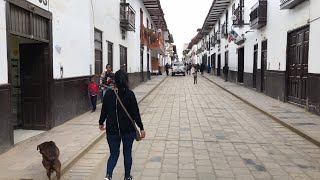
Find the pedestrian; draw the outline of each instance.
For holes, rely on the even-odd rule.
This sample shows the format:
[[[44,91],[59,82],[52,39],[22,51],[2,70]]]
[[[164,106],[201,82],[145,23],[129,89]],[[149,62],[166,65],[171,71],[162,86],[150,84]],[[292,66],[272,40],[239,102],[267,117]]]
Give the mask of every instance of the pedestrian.
[[[165,67],[167,76],[169,76],[169,69],[170,67],[168,63],[166,63]]]
[[[158,64],[158,75],[162,75],[161,68],[160,64],[159,66]]]
[[[200,69],[200,70],[202,77],[205,69],[205,65],[206,64],[202,63]]]
[[[100,85],[103,91],[103,97],[107,91],[112,89],[114,86],[113,78],[114,76],[114,72],[113,74],[111,66],[112,65],[108,64],[106,66],[106,71],[103,72],[100,77]]]
[[[197,84],[197,69],[195,64],[192,68],[192,71],[191,69],[194,79],[194,84]]]
[[[130,118],[126,113],[126,109],[131,118],[135,121],[140,130],[141,139],[145,138],[146,133],[145,133],[139,110],[139,109],[135,95],[133,91],[129,90],[128,83],[128,74],[122,70],[116,72],[114,77],[115,85],[114,91],[107,91],[103,99],[103,103],[99,123],[99,129],[102,131],[106,129],[107,139],[110,151],[110,155],[107,162],[106,175],[105,180],[112,180],[113,171],[117,163],[119,156],[120,148],[120,144],[122,140],[124,158],[125,180],[132,180],[131,172],[132,162],[132,148],[133,142],[136,136],[136,132],[133,123]],[[117,98],[116,92],[124,106],[124,109]],[[106,125],[104,126],[105,121]]]
[[[229,81],[228,80],[228,73],[229,69],[228,64],[225,64],[224,68],[223,66],[223,71],[225,78],[225,82]]]
[[[90,83],[88,87],[88,93],[92,106],[92,111],[90,112],[95,112],[96,108],[97,98],[99,90],[99,86],[98,85],[95,81],[95,78],[93,77],[90,78]]]
[[[190,76],[191,74],[191,70],[192,66],[190,62],[188,65],[188,72]]]

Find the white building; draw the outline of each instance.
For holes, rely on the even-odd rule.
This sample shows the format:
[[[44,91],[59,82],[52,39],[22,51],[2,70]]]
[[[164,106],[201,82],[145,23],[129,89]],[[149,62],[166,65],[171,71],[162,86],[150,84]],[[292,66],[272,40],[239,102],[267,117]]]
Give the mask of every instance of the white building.
[[[71,0],[67,1],[31,0],[0,0],[0,65],[0,124],[2,133],[0,135],[0,153],[13,145],[13,128],[46,130],[61,124],[74,117],[86,112],[90,108],[86,94],[89,77],[94,76],[99,77],[106,64],[111,64],[114,71],[122,69],[128,72],[131,88],[150,78],[152,59],[158,63],[160,54],[165,54],[164,42],[172,42],[172,36],[169,32],[159,0],[94,0]]]
[[[201,46],[204,42],[207,48],[206,52],[201,55],[207,54],[207,64],[214,67],[215,75],[222,76],[222,70],[223,66],[228,65],[229,69],[228,78],[232,81],[242,84],[247,87],[252,88],[267,95],[280,100],[296,103],[306,107],[310,110],[319,114],[320,100],[320,65],[317,56],[317,52],[320,46],[315,42],[320,39],[319,35],[320,25],[320,1],[316,0],[254,0],[250,1],[238,0],[215,0],[211,6],[202,28],[198,35],[200,38],[194,44]],[[232,41],[231,30],[237,33],[238,37]]]

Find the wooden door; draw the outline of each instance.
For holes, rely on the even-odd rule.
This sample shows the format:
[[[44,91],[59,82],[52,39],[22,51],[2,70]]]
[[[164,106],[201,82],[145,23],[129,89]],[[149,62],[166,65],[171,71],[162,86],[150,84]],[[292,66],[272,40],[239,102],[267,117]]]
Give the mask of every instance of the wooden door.
[[[266,78],[267,62],[267,41],[264,41],[263,43],[262,41],[261,57],[261,92],[266,92]]]
[[[147,54],[147,71],[149,81],[151,77],[150,70],[150,56],[148,52]]]
[[[144,59],[143,61],[144,56],[143,58],[144,54],[144,50],[142,47],[140,50],[140,68],[141,78],[141,82],[145,81],[144,80],[143,65],[143,63]]]
[[[307,104],[306,103],[307,77],[308,79],[308,63],[309,41],[309,27],[293,32],[288,35],[288,51],[287,66],[288,72],[287,83],[288,81],[287,91],[288,101],[289,101],[303,105]]]
[[[240,48],[239,50],[238,48],[238,83],[243,83],[244,71],[244,48]]]
[[[94,35],[95,53],[95,74],[97,78],[98,80],[102,72],[103,68],[103,54],[102,31],[95,29],[94,31]]]
[[[254,46],[254,52],[253,67],[253,88],[256,88],[257,81],[256,83],[257,77],[256,79],[257,75],[257,69],[258,53],[258,44]]]
[[[217,67],[218,65],[217,70],[217,76],[221,76],[221,54],[219,54],[218,57],[218,62]]]
[[[229,57],[229,52],[227,50],[225,53],[225,65],[228,65]]]
[[[126,72],[127,72],[127,48],[123,46],[120,45],[120,69]]]
[[[48,83],[45,82],[46,72],[45,63],[48,59],[48,45],[44,44],[21,44],[20,47],[21,74],[21,83],[22,123],[23,128],[28,129],[46,129],[46,110],[45,99],[46,89]]]
[[[109,42],[108,43],[108,65],[109,63],[113,71],[113,43]]]

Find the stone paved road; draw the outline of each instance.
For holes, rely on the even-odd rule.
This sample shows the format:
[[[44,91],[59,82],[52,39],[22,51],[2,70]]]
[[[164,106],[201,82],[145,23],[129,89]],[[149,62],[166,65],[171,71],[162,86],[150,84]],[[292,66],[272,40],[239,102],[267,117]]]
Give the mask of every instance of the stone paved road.
[[[320,149],[314,145],[262,114],[203,78],[199,77],[197,86],[193,84],[192,76],[185,77],[170,77],[143,101],[140,106],[147,135],[147,139],[134,144],[134,156],[133,173],[135,180],[154,180],[197,179],[202,180],[225,179],[241,179],[245,180],[256,179],[320,179]],[[72,172],[66,174],[63,179],[103,179],[105,172],[105,162],[109,152],[104,139],[96,145],[93,149],[72,168]],[[123,179],[123,159],[121,155],[114,173],[114,180]]]

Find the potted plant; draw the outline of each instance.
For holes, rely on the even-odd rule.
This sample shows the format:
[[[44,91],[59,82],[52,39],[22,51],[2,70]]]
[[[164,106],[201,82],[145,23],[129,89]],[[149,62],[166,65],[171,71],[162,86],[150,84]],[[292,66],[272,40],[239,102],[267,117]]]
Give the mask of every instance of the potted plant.
[[[150,36],[151,41],[155,41],[159,38],[158,37],[156,33],[152,33]]]
[[[145,28],[146,33],[147,33],[150,37],[153,32],[153,30],[148,28]]]

